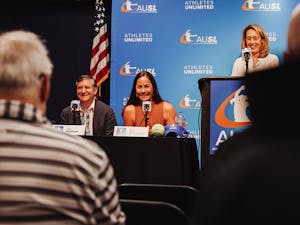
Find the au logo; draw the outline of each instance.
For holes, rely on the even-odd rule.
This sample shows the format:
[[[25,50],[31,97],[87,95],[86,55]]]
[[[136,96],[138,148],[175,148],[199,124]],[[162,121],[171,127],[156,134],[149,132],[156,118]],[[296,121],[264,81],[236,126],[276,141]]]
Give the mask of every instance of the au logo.
[[[200,107],[200,102],[195,99],[191,99],[188,93],[187,95],[186,95],[180,100],[179,104],[180,108],[186,109],[190,108],[193,109],[197,108],[198,110]]]
[[[129,61],[127,62],[120,68],[119,73],[123,76],[127,76],[135,74],[135,71],[137,67],[131,67],[129,63]],[[134,72],[131,71],[134,70]]]
[[[243,10],[248,11],[253,10],[254,9],[253,4],[253,0],[247,0],[243,3],[242,8]]]
[[[240,88],[228,96],[221,104],[216,111],[215,116],[215,122],[220,126],[226,128],[236,128],[250,125],[252,123],[247,114],[247,107],[249,106],[248,99],[246,95],[241,93],[245,89],[245,85],[242,85]],[[226,108],[229,104],[233,104],[233,114],[234,118],[233,120],[227,117],[225,112]]]
[[[125,76],[134,76],[142,71],[146,71],[150,72],[153,76],[156,76],[156,72],[155,68],[149,67],[141,67],[131,66],[129,61],[127,61],[119,70],[120,75]]]
[[[242,5],[242,9],[246,11],[279,11],[281,10],[280,3],[275,1],[273,2],[267,2],[269,3],[257,1],[251,0],[245,0],[243,4]]]
[[[194,37],[198,37],[197,36],[196,34],[191,34],[190,29],[187,30],[187,31],[183,33],[180,37],[180,42],[184,44],[189,44],[193,42],[195,41],[190,38]]]
[[[139,5],[137,4],[133,4],[130,0],[126,0],[121,6],[121,12],[127,13],[137,10],[132,8],[133,7]]]
[[[138,3],[133,3],[129,0],[125,0],[125,1],[121,6],[121,12],[126,13],[157,13],[157,9],[156,5],[150,4],[146,5],[136,4]]]

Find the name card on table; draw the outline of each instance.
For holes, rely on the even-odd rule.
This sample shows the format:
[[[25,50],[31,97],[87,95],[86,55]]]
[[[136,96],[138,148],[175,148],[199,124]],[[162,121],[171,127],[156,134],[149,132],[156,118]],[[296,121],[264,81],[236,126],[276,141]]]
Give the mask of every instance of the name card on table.
[[[148,137],[149,131],[149,127],[145,127],[127,126],[115,126],[113,136],[118,136],[135,137]]]
[[[57,125],[53,125],[53,127],[63,132],[73,135],[85,135],[85,125],[65,125],[55,124]]]

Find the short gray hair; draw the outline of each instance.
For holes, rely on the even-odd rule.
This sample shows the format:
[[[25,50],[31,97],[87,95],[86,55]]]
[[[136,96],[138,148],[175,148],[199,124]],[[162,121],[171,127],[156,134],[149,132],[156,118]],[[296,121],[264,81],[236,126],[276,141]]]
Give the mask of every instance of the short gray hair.
[[[23,30],[13,30],[15,31],[10,31],[0,34],[0,87],[25,87],[31,85],[38,85],[40,76],[48,75],[52,75],[53,65],[48,55],[48,50],[43,40],[36,34],[32,32]]]
[[[77,79],[75,83],[76,88],[78,84],[78,83],[82,81],[87,79],[92,81],[93,86],[96,87],[97,87],[97,84],[95,79],[89,75],[85,74],[81,75],[77,78]]]

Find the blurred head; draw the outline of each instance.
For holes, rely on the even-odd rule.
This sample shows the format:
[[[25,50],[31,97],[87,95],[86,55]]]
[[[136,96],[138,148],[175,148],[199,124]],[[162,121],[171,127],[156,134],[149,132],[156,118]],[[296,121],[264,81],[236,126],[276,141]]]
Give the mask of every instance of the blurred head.
[[[289,24],[288,28],[287,39],[287,51],[283,53],[284,60],[287,61],[299,61],[300,59],[300,3],[298,3],[294,9],[291,15]]]
[[[135,78],[133,84],[131,92],[127,105],[131,104],[136,105],[140,105],[144,101],[155,101],[153,102],[158,103],[162,100],[159,93],[156,82],[153,76],[150,72],[146,71],[141,71],[143,72],[138,73]]]
[[[43,40],[37,35],[29,31],[19,30],[11,31],[0,34],[0,98],[11,100],[12,99],[30,103],[41,109],[44,113],[46,110],[46,105],[50,91],[50,78],[52,74],[53,65],[48,55],[48,51]]]
[[[249,24],[243,31],[241,43],[241,48],[251,48],[252,55],[256,55],[261,58],[263,58],[267,56],[269,52],[270,49],[269,44],[269,40],[266,33],[262,27],[256,24]]]
[[[96,81],[89,75],[81,75],[77,80],[75,84],[76,86],[76,93],[78,98],[81,102],[83,104],[89,107],[89,106],[94,100],[96,98],[97,92],[98,91]]]

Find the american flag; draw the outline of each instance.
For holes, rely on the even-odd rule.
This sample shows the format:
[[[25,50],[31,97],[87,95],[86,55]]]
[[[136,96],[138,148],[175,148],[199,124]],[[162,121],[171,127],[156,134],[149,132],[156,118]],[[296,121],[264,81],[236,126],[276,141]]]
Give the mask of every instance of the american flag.
[[[91,56],[90,67],[90,76],[96,80],[98,88],[108,77],[110,72],[109,57],[109,48],[108,50],[109,43],[107,29],[107,18],[105,14],[106,11],[104,5],[103,0],[96,0],[95,6],[95,10],[94,33],[93,43]]]

